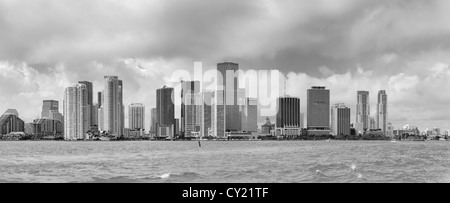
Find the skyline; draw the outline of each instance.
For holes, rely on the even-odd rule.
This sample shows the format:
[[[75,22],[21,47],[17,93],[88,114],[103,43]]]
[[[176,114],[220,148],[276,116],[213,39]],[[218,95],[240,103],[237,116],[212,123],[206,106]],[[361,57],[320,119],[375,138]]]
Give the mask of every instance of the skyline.
[[[187,2],[171,1],[135,1],[117,2],[105,0],[68,2],[48,1],[2,1],[0,3],[0,86],[0,112],[13,108],[17,109],[24,121],[29,122],[38,117],[43,100],[57,100],[62,105],[64,89],[77,81],[89,81],[93,83],[93,94],[103,90],[103,75],[118,75],[124,82],[124,106],[137,102],[147,105],[145,121],[150,121],[150,109],[155,107],[156,89],[173,84],[170,77],[173,72],[180,69],[191,72],[193,61],[204,61],[204,69],[216,69],[216,63],[224,61],[237,61],[243,70],[278,69],[287,76],[287,95],[299,97],[305,105],[306,90],[312,86],[324,86],[331,91],[331,103],[344,103],[352,110],[351,121],[355,122],[356,102],[356,91],[369,90],[371,97],[371,116],[375,115],[377,103],[375,98],[379,90],[385,90],[389,96],[389,120],[397,129],[407,124],[424,129],[437,127],[450,130],[450,83],[447,79],[450,75],[450,40],[446,39],[450,32],[449,15],[446,8],[450,7],[450,2],[444,0],[426,1],[363,1],[359,0],[329,1],[243,1],[215,1],[195,0]],[[128,123],[128,112],[124,111],[125,123]],[[258,124],[263,124],[265,117],[260,117]],[[302,105],[301,112],[306,112],[306,106]],[[150,129],[150,123],[146,122],[146,129]]]

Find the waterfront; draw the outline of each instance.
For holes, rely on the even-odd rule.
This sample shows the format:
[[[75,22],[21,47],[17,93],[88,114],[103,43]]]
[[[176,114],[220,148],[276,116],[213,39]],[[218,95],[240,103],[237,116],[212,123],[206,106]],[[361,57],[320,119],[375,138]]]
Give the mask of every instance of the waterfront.
[[[46,142],[23,141],[25,142],[0,142],[0,182],[132,182],[155,183],[196,183],[200,182],[215,183],[259,183],[348,182],[355,183],[378,182],[450,182],[450,144],[446,142],[400,142],[392,143],[388,141],[302,141],[224,142],[204,141],[201,148],[196,142]]]

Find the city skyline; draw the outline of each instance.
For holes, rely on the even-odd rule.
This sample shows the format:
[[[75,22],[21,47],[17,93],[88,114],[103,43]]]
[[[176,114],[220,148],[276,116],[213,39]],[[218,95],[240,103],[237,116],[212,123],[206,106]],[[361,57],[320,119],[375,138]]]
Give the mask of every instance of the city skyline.
[[[217,62],[232,61],[239,63],[242,70],[264,70],[279,69],[287,78],[288,95],[298,97],[306,102],[306,89],[312,86],[324,86],[331,90],[331,103],[345,103],[351,110],[353,123],[356,113],[355,91],[368,90],[371,96],[371,115],[376,117],[377,102],[375,98],[379,90],[385,90],[389,96],[388,120],[397,128],[407,124],[424,129],[438,127],[450,130],[450,95],[444,93],[450,91],[450,83],[447,79],[450,75],[450,42],[446,37],[450,32],[450,26],[447,22],[449,1],[437,0],[430,2],[404,1],[382,1],[346,0],[338,3],[333,1],[245,1],[214,1],[195,0],[184,2],[158,1],[146,2],[140,1],[114,2],[105,0],[68,2],[27,1],[0,1],[0,30],[0,73],[0,112],[10,108],[18,109],[24,121],[31,122],[41,115],[40,109],[43,100],[56,100],[62,105],[64,89],[76,81],[92,81],[94,93],[103,90],[103,75],[117,75],[127,84],[124,89],[123,105],[128,105],[136,101],[151,107],[156,107],[154,89],[173,85],[172,73],[177,70],[192,71],[193,61],[204,61],[204,69],[217,69]],[[150,108],[146,108],[146,120],[150,120]],[[258,117],[258,124],[263,124],[265,117]],[[125,110],[124,123],[128,123],[128,114]],[[146,122],[146,129],[150,129],[150,123]],[[111,16],[103,8],[115,14]],[[169,12],[157,12],[165,8]],[[302,105],[302,112],[306,112],[306,107]]]

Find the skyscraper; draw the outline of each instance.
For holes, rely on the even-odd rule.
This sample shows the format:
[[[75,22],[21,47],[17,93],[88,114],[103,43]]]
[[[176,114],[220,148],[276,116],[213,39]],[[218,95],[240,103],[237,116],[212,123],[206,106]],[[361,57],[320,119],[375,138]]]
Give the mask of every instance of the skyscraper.
[[[254,98],[243,98],[244,102],[240,105],[241,121],[241,123],[242,131],[247,132],[256,132],[258,131],[258,127],[257,120],[258,120],[257,116],[258,112],[258,108],[257,103],[258,105],[258,100]]]
[[[86,85],[82,84],[76,84],[66,89],[64,95],[64,138],[67,140],[81,140],[86,139],[85,135],[90,129],[90,109],[88,103],[88,91]]]
[[[196,130],[197,126],[201,126],[201,114],[197,114],[201,112],[201,107],[202,100],[200,92],[200,81],[182,81],[181,84],[181,129],[181,133],[186,137],[190,137],[192,132],[198,132],[202,130]]]
[[[277,112],[276,119],[275,132],[277,136],[292,136],[301,135],[300,103],[300,99],[291,97],[284,97],[282,98],[278,98],[277,103],[277,107],[278,111]]]
[[[387,135],[387,121],[388,117],[387,106],[387,101],[388,97],[385,90],[380,90],[378,93],[377,113],[376,120],[377,129],[381,129],[381,130],[383,133],[383,135]]]
[[[307,94],[308,101],[307,106],[307,126],[308,134],[313,135],[329,135],[330,131],[330,91],[323,87],[313,87],[310,89],[308,89]]]
[[[122,136],[124,127],[124,118],[123,95],[123,85],[122,81],[116,76],[105,76],[105,87],[103,95],[104,96],[103,103],[104,130],[108,132],[117,136]]]
[[[208,91],[204,91],[203,94],[203,99],[202,106],[203,104],[202,113],[202,131],[201,135],[204,137],[209,136],[210,130],[212,130],[212,103],[213,103],[212,99],[213,99],[212,95],[213,93]]]
[[[358,91],[357,94],[357,98],[356,125],[356,129],[357,133],[364,133],[364,131],[369,129],[370,119],[370,113],[369,92],[367,91]]]
[[[129,107],[129,129],[134,130],[145,130],[145,107],[144,105],[139,103],[134,103],[136,104],[131,104]]]
[[[151,111],[151,125],[150,125],[151,127],[150,132],[156,132],[157,115],[157,110],[156,108],[152,108]]]
[[[94,119],[95,113],[93,112],[98,110],[96,109],[94,109],[93,96],[93,86],[92,82],[84,81],[80,81],[77,83],[82,84],[83,84],[86,86],[88,93],[88,103],[90,114],[90,130],[92,131],[96,131],[98,130],[98,126],[95,123],[95,117]]]
[[[221,102],[220,100],[218,105],[224,105],[225,113],[224,111],[225,121],[225,129],[228,131],[241,131],[241,126],[239,109],[238,100],[238,91],[239,83],[238,81],[239,77],[238,72],[239,68],[239,64],[228,62],[223,63],[219,63],[217,66],[218,74],[219,74],[218,79],[218,86],[219,84],[218,91],[223,90],[224,95],[220,98],[224,99]]]
[[[41,115],[41,118],[50,118],[50,111],[59,111],[59,102],[54,100],[44,100],[43,103]]]
[[[157,114],[156,112],[157,117],[156,122],[158,126],[165,125],[167,126],[174,125],[175,120],[174,115],[175,117],[175,109],[173,100],[172,100],[174,92],[174,90],[175,89],[164,86],[163,88],[157,90],[157,102],[156,100],[157,106]]]
[[[346,107],[345,104],[336,104],[331,107],[331,134],[335,136],[344,135],[350,135],[351,123],[351,112],[350,108]]]
[[[225,105],[223,105],[223,101],[224,91],[222,90],[217,90],[212,92],[211,96],[212,100],[211,107],[211,124],[212,136],[214,137],[221,138],[225,138],[226,133],[225,135],[226,130],[225,128],[226,124],[225,109]]]

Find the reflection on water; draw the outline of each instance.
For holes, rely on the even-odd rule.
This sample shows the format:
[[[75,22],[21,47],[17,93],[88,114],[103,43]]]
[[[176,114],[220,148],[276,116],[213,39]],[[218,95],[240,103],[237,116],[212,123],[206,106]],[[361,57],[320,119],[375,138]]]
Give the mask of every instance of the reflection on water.
[[[193,182],[197,183],[206,182],[218,183],[227,182],[252,183],[331,182],[346,182],[355,183],[378,182],[450,182],[450,142],[399,142],[395,143],[387,142],[203,142],[200,149],[197,142],[0,142],[0,182],[151,182]]]

